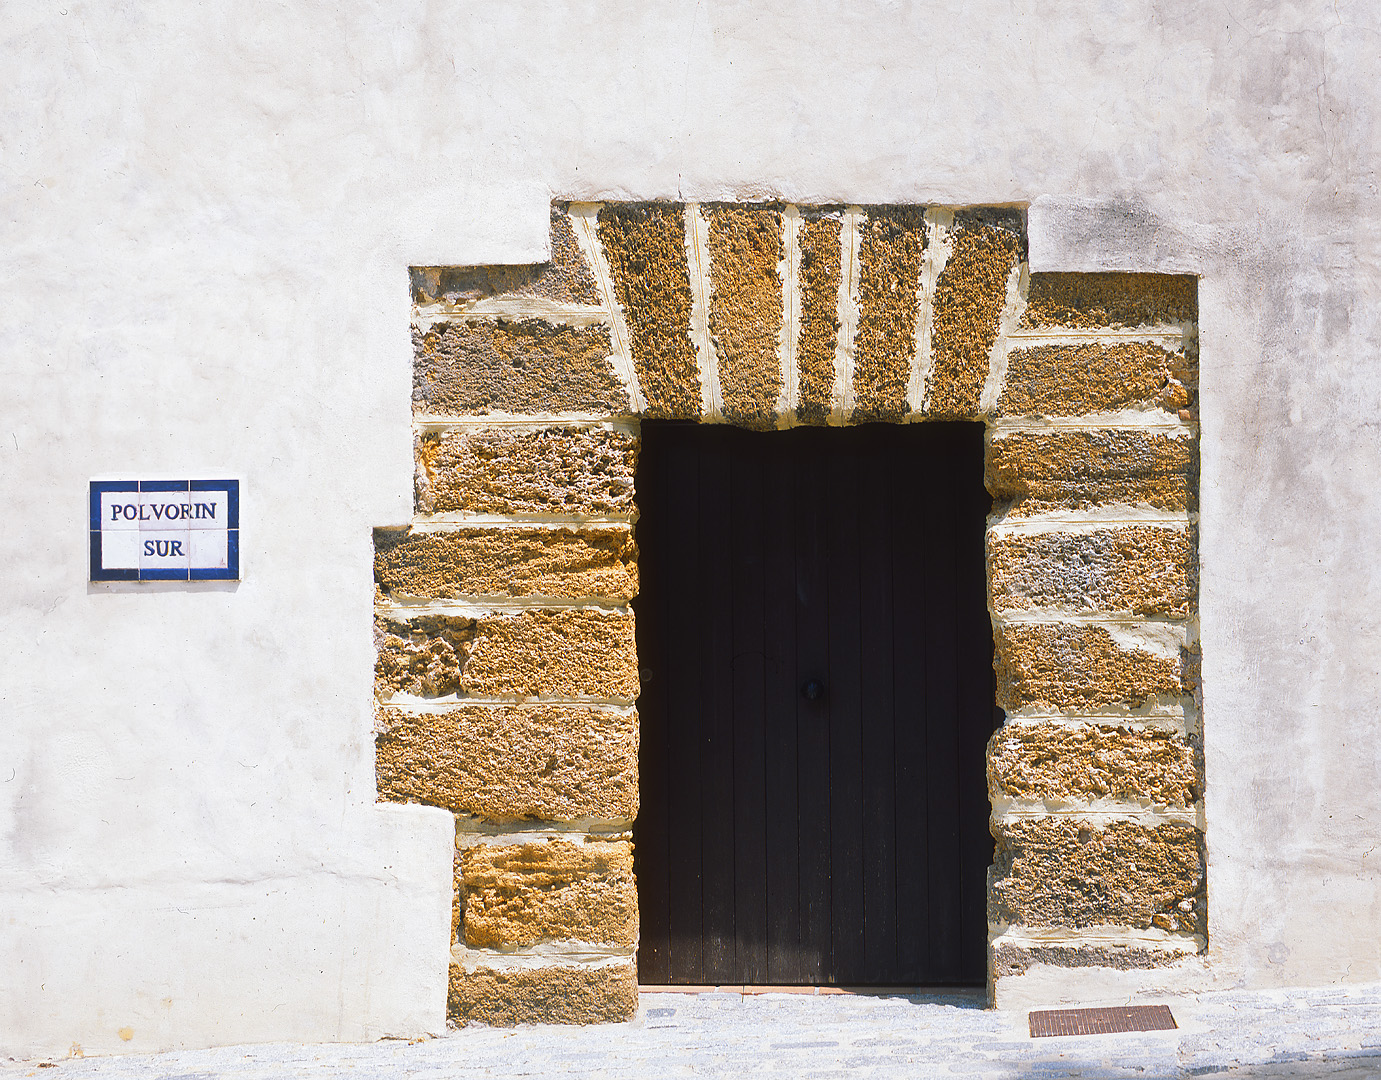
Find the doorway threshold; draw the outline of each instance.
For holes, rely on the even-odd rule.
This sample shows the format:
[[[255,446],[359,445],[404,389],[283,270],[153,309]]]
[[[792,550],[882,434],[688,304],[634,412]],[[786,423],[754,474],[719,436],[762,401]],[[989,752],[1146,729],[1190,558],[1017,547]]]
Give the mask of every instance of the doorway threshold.
[[[752,985],[740,984],[718,985],[687,985],[683,984],[665,985],[640,984],[638,992],[648,994],[737,994],[744,996],[771,994],[786,994],[812,996],[841,995],[868,996],[895,996],[937,998],[971,998],[986,1002],[986,991],[983,987],[925,986],[824,986],[802,985]]]

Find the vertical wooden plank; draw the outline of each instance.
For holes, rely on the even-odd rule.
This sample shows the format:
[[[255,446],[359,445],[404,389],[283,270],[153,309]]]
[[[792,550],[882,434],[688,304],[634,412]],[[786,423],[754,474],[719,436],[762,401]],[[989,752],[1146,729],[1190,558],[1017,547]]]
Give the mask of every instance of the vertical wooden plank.
[[[928,716],[926,630],[929,615],[925,590],[925,503],[933,497],[931,475],[935,465],[926,452],[934,442],[931,424],[906,427],[899,442],[892,478],[892,531],[894,691],[895,712],[894,755],[898,982],[918,985],[929,981],[928,847],[928,775],[926,749]]]
[[[767,982],[774,984],[798,984],[806,978],[801,966],[801,927],[797,769],[796,570],[795,520],[793,515],[795,432],[769,434],[763,480],[763,529],[765,689],[764,714],[766,744],[764,810],[765,816],[767,928]]]
[[[844,430],[835,439],[826,470],[829,501],[827,536],[830,671],[827,683],[829,713],[832,945],[831,982],[854,983],[865,977],[863,918],[861,707],[861,636],[859,520],[859,476],[862,463],[857,430]]]
[[[654,428],[647,432],[640,449],[635,491],[639,510],[636,538],[639,545],[640,592],[634,603],[641,686],[638,707],[640,729],[639,790],[640,811],[634,827],[634,861],[639,899],[640,927],[637,967],[640,983],[663,984],[671,982],[668,842],[666,695],[667,678],[665,643],[667,573],[664,526],[667,461],[659,432]]]
[[[828,500],[825,488],[825,451],[831,431],[800,429],[792,434],[798,444],[792,488],[796,539],[795,554],[797,669],[793,700],[797,716],[799,856],[801,935],[799,963],[803,983],[822,984],[829,974],[831,934],[831,804],[830,699],[806,700],[800,688],[813,679],[827,685],[830,675],[829,632],[829,574],[826,560]]]
[[[959,981],[962,932],[959,834],[958,650],[956,636],[959,598],[956,573],[955,485],[950,454],[933,454],[936,466],[929,474],[930,497],[925,500],[924,558],[927,601],[926,666],[928,718],[927,731],[927,761],[931,978],[943,984]]]
[[[670,967],[672,982],[699,984],[705,981],[702,908],[702,838],[700,753],[702,718],[701,697],[700,627],[692,614],[701,607],[703,579],[699,547],[699,469],[692,429],[668,425],[662,431],[667,459],[664,504],[666,566],[667,698],[667,776],[668,800]]]
[[[730,441],[736,433],[730,428],[716,426],[700,430],[700,476],[697,530],[701,572],[699,596],[691,610],[699,615],[702,726],[699,748],[702,783],[701,812],[702,888],[705,979],[714,984],[741,982],[735,954],[734,793],[733,770],[733,596],[730,540],[736,526],[732,513]]]
[[[862,444],[862,463],[857,477],[860,604],[860,684],[862,864],[864,958],[861,977],[869,983],[897,983],[896,820],[894,781],[894,657],[891,501],[891,482],[895,454],[902,448],[904,431],[888,425],[871,425],[856,432]]]
[[[954,473],[959,482],[956,529],[957,576],[959,592],[960,712],[960,802],[959,806],[961,909],[960,980],[979,983],[986,978],[986,877],[994,852],[989,828],[990,807],[986,779],[986,744],[995,727],[995,681],[991,622],[986,607],[985,529],[991,501],[982,481],[983,431],[978,424],[960,425],[955,442]]]
[[[734,901],[737,981],[758,985],[767,981],[767,896],[765,779],[764,520],[763,462],[768,440],[777,434],[734,430],[731,439],[731,570],[732,640]]]

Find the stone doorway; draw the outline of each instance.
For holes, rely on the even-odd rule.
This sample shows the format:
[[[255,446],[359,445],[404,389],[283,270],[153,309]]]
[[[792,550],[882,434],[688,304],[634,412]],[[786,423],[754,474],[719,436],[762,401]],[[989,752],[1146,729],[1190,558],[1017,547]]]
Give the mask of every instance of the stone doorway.
[[[638,920],[631,828],[638,811],[635,478],[641,419],[677,419],[758,429],[945,420],[985,424],[985,481],[994,503],[986,535],[987,586],[1002,725],[986,750],[994,861],[987,893],[988,977],[996,995],[1034,969],[1155,969],[1191,962],[1207,945],[1197,631],[1197,284],[1194,278],[1143,274],[1027,274],[1021,209],[763,204],[606,203],[553,206],[551,262],[537,266],[413,268],[415,519],[375,531],[378,797],[438,804],[456,814],[458,846],[450,1008],[453,1016],[498,1022],[618,1020],[636,1009]]]

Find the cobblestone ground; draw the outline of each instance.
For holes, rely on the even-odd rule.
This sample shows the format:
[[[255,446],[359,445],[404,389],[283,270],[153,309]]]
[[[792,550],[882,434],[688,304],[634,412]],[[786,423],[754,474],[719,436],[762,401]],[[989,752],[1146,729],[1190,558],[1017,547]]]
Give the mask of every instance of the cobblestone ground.
[[[113,1058],[67,1060],[55,1063],[0,1061],[0,1078],[34,1075],[50,1080],[362,1080],[488,1077],[632,1078],[719,1077],[787,1078],[968,1076],[978,1078],[1328,1077],[1343,1080],[1381,1079],[1381,991],[1381,985],[1342,990],[1212,994],[1171,1004],[1180,1028],[1175,1032],[1030,1039],[1024,1015],[987,1011],[979,998],[954,995],[923,997],[774,994],[644,994],[638,1018],[625,1025],[590,1027],[531,1026],[510,1030],[473,1025],[424,1042],[385,1041],[366,1045],[265,1045]]]

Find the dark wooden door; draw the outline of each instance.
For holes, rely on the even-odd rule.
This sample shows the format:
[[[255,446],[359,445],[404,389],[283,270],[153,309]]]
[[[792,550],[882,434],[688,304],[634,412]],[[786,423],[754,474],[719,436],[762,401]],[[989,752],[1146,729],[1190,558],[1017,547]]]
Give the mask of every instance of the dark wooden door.
[[[671,422],[645,422],[637,481],[641,592],[635,604],[641,674],[641,811],[634,830],[641,920],[639,978],[645,984],[740,984],[928,985],[982,983],[985,973],[985,874],[992,857],[983,751],[995,721],[991,631],[986,606],[983,540],[990,500],[982,484],[983,432],[978,424],[887,425],[766,432]]]

